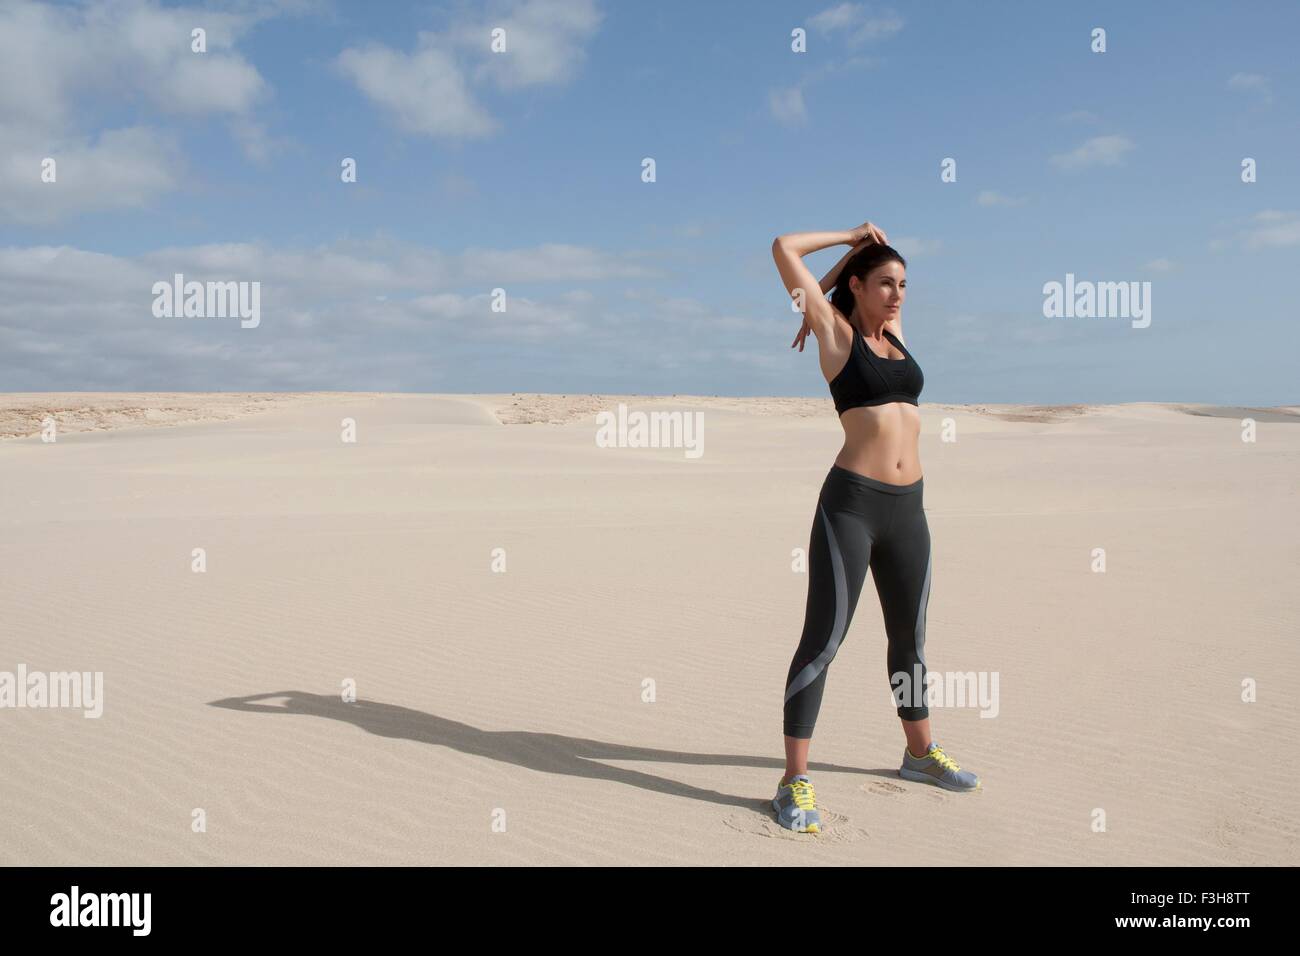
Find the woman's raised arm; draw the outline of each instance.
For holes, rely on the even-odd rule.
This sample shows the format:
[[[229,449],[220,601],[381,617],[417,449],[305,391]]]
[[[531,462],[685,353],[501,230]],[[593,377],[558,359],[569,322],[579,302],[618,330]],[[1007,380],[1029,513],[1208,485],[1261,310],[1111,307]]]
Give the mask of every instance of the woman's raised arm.
[[[887,243],[887,239],[881,230],[868,221],[855,229],[844,231],[793,233],[779,236],[773,241],[772,252],[783,282],[793,298],[803,306],[804,323],[820,338],[830,329],[833,313],[824,295],[834,287],[843,268],[850,258],[871,242]],[[812,274],[802,260],[808,253],[839,244],[848,244],[854,247],[815,285],[821,294],[811,295],[809,290],[814,288]]]
[[[852,231],[839,232],[814,232],[785,234],[775,238],[772,245],[773,257],[782,280],[789,293],[800,306],[809,327],[820,339],[831,329],[833,318],[831,307],[817,281],[803,261],[803,255],[834,245],[858,242]]]

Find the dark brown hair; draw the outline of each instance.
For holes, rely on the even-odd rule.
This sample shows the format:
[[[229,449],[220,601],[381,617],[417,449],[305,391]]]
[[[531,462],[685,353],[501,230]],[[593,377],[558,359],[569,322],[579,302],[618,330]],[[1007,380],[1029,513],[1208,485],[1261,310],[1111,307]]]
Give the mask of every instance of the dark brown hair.
[[[862,279],[873,269],[889,261],[897,261],[906,269],[906,263],[903,257],[891,246],[878,243],[871,243],[850,259],[837,278],[837,283],[832,291],[830,300],[832,305],[847,319],[852,323],[852,314],[855,304],[854,298],[849,286],[850,277],[857,276]]]

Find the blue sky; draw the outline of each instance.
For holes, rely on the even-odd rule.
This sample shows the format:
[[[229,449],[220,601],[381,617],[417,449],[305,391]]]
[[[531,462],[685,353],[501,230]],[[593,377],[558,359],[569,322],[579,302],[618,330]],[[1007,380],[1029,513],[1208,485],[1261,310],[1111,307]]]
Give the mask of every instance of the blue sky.
[[[0,2],[0,390],[367,390],[828,396],[811,338],[802,355],[788,348],[799,325],[769,254],[775,234],[877,223],[909,260],[904,332],[927,377],[922,402],[1177,402],[1297,404],[1295,271],[1300,262],[1300,129],[1293,39],[1300,34],[1300,4],[630,3],[560,0],[413,4],[288,1],[215,4]],[[154,317],[152,285],[178,272],[190,279],[260,282],[262,321]],[[1151,283],[1152,323],[1141,330],[1123,318],[1044,318],[1042,285],[1075,280]],[[807,258],[818,277],[847,249],[838,246]],[[506,27],[507,53],[488,51],[491,27]],[[208,53],[189,51],[192,27],[208,30]],[[358,160],[358,183],[340,182],[342,158]],[[43,158],[57,160],[57,183],[39,182]],[[1258,162],[1258,182],[1241,183],[1242,158]],[[791,30],[807,30],[807,53],[791,52]],[[1090,51],[1092,28],[1106,29],[1106,53]],[[655,158],[657,182],[641,182],[642,158]],[[507,312],[490,311],[492,289],[506,290]],[[955,158],[957,182],[941,182],[940,163]]]

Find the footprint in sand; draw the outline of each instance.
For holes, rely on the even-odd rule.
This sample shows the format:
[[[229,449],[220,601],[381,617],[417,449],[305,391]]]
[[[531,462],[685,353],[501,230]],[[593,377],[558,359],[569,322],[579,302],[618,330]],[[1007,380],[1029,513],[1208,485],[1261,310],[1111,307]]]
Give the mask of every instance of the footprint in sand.
[[[870,794],[893,797],[907,793],[919,791],[925,797],[940,803],[947,801],[948,795],[940,788],[933,785],[918,783],[910,787],[902,784],[881,779],[877,779],[863,785],[861,789]]]
[[[892,796],[900,795],[906,792],[906,788],[898,784],[885,780],[877,779],[866,784],[861,788],[870,793],[879,795]]]
[[[775,821],[770,801],[764,801],[752,810],[739,810],[726,815],[722,821],[726,827],[742,834],[780,839],[799,840],[820,845],[850,843],[868,838],[870,834],[863,828],[852,824],[849,817],[818,805],[822,830],[817,833],[797,833],[783,827]]]
[[[1225,816],[1220,818],[1213,831],[1215,844],[1224,848],[1235,848],[1239,839],[1243,832],[1241,825],[1229,817]]]

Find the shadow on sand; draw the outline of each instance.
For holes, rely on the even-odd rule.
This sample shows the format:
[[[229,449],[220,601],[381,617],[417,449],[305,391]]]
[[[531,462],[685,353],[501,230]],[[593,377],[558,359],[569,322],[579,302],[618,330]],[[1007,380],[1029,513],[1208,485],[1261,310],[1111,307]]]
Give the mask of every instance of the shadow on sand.
[[[728,794],[693,786],[640,771],[599,763],[601,759],[720,766],[759,767],[773,770],[772,792],[785,765],[781,759],[727,754],[689,753],[617,744],[548,733],[525,731],[487,731],[450,719],[404,707],[362,699],[350,704],[338,697],[289,690],[213,701],[209,705],[249,713],[308,715],[349,723],[375,735],[447,747],[458,751],[538,771],[615,782],[655,792],[727,806],[757,810],[771,816],[770,797]],[[847,767],[813,762],[809,769],[897,777],[897,770]]]

